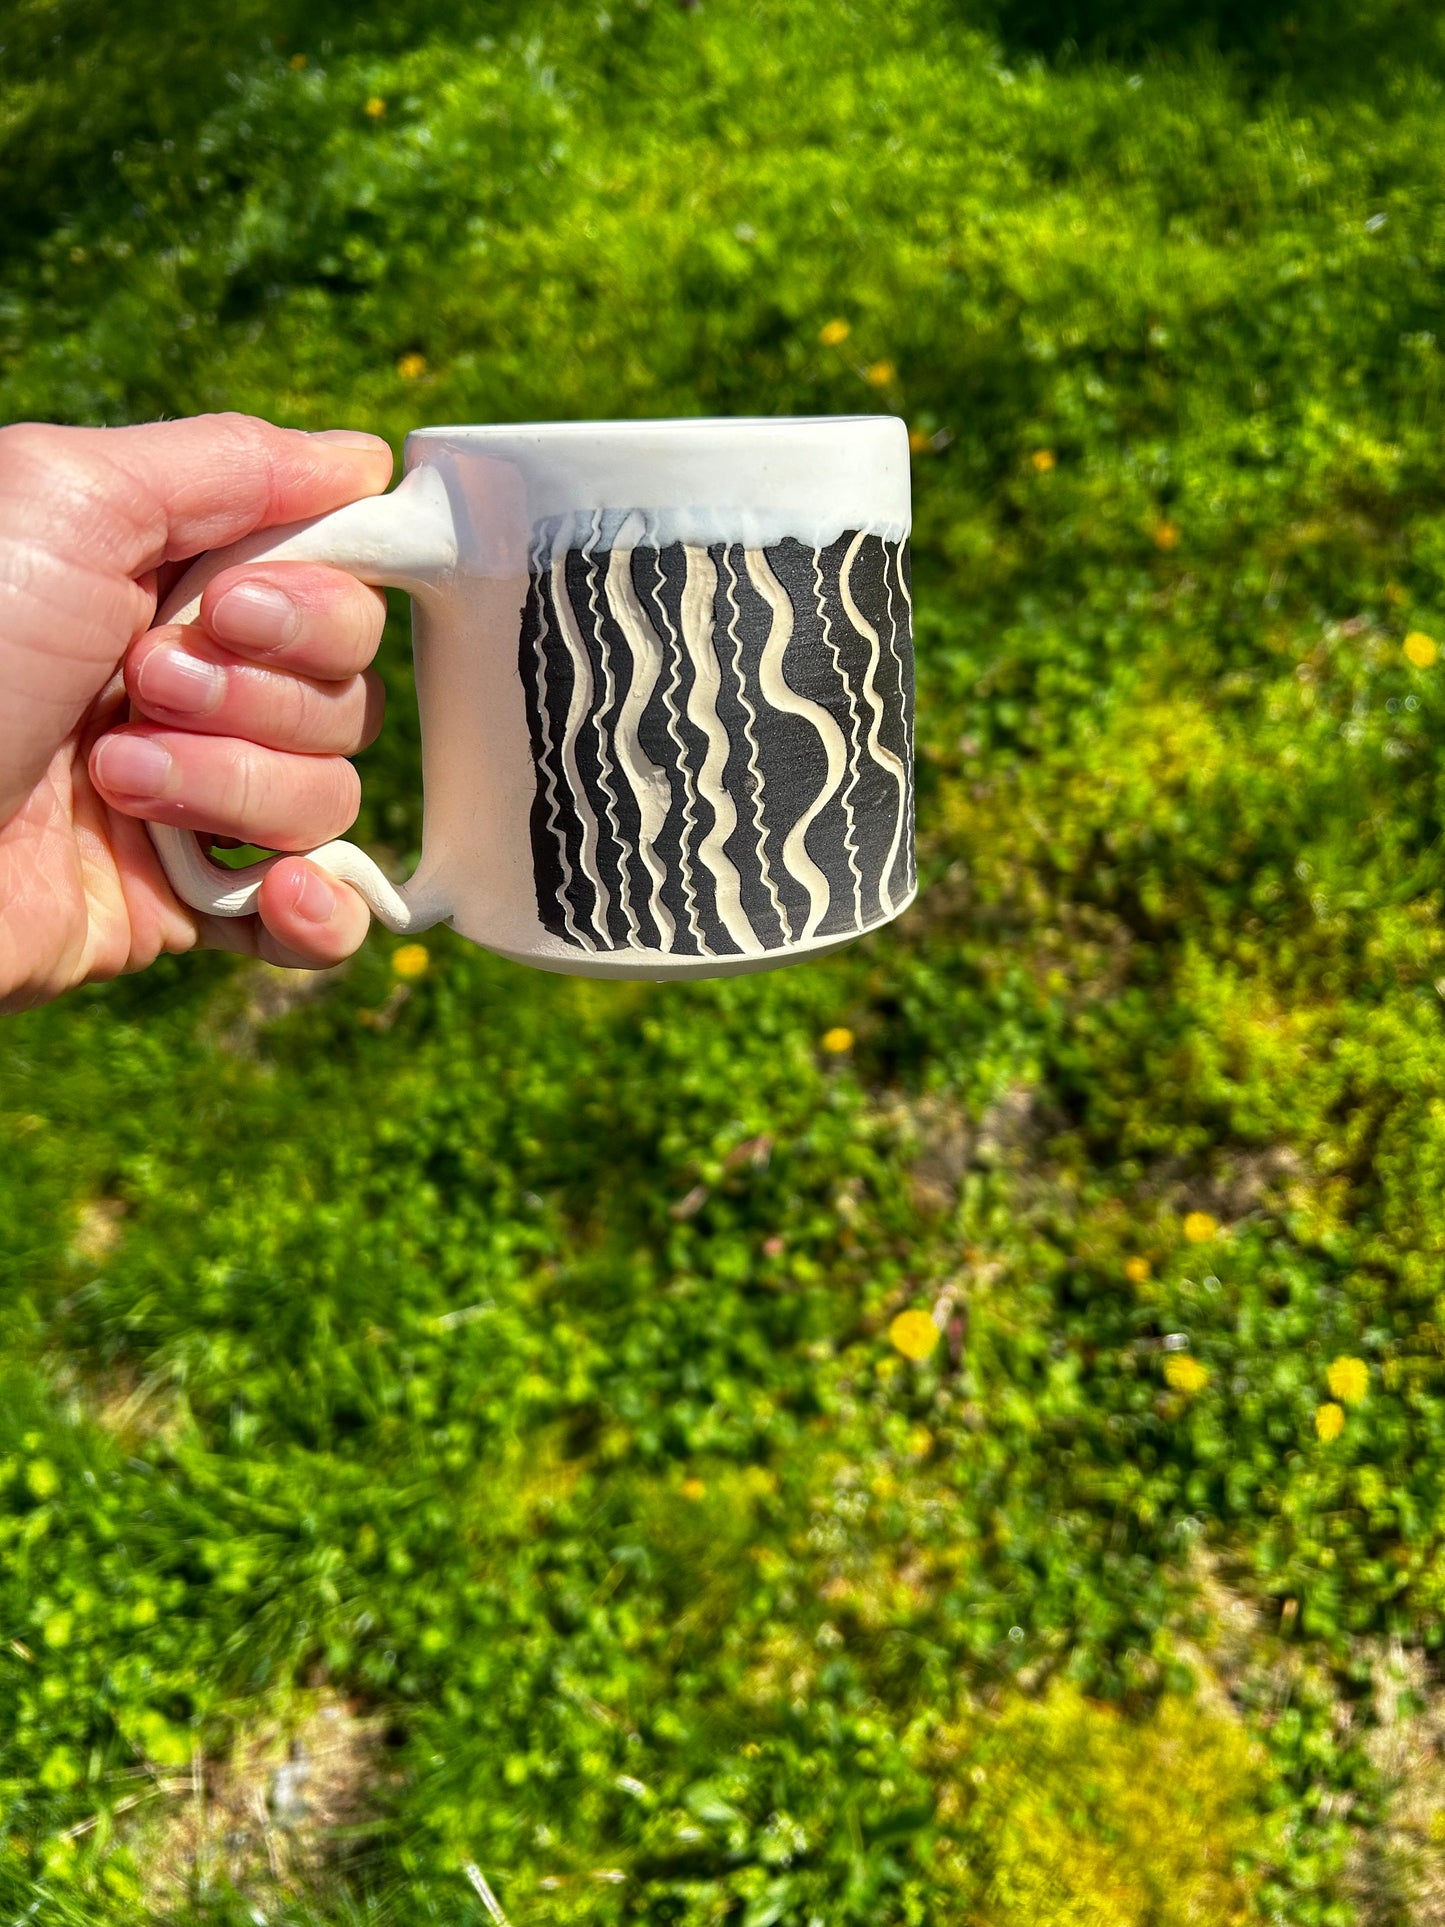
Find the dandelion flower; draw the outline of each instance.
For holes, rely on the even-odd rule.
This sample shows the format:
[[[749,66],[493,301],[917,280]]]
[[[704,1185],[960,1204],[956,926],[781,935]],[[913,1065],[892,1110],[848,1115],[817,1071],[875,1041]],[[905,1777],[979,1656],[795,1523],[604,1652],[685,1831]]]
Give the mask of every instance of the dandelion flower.
[[[424,976],[429,967],[430,958],[428,948],[422,943],[412,943],[401,946],[394,954],[391,961],[393,974],[406,981],[414,981]]]
[[[373,96],[366,101],[364,111],[369,118],[378,119],[384,116],[387,110],[387,104],[385,100],[379,97]]]
[[[1166,1382],[1172,1389],[1191,1396],[1204,1388],[1210,1377],[1209,1369],[1192,1354],[1182,1352],[1166,1355],[1163,1370]]]
[[[896,373],[895,366],[891,361],[884,359],[870,364],[865,371],[865,378],[870,385],[881,388],[890,386],[894,381]]]
[[[1134,1256],[1127,1260],[1124,1268],[1126,1277],[1131,1283],[1141,1284],[1147,1281],[1151,1275],[1151,1267],[1148,1259],[1141,1256]]]
[[[1318,1438],[1326,1444],[1339,1438],[1345,1428],[1346,1416],[1343,1406],[1334,1402],[1326,1402],[1317,1407],[1314,1418],[1315,1428]]]
[[[826,323],[820,331],[818,339],[824,346],[833,347],[838,346],[848,339],[851,332],[850,323],[844,319],[836,318]]]
[[[1403,652],[1407,660],[1417,669],[1427,669],[1435,664],[1439,655],[1439,646],[1434,638],[1419,630],[1408,633],[1403,644]]]
[[[1156,547],[1163,551],[1170,551],[1177,547],[1180,539],[1180,531],[1177,525],[1166,519],[1159,522],[1153,527],[1151,534]]]
[[[826,1031],[821,1040],[822,1049],[829,1054],[838,1055],[846,1054],[852,1049],[855,1041],[854,1034],[850,1029],[844,1026],[835,1026]]]
[[[930,452],[933,446],[932,437],[927,430],[917,428],[910,430],[908,438],[910,450],[916,454]]]
[[[1209,1241],[1216,1237],[1219,1228],[1216,1220],[1210,1213],[1198,1209],[1187,1214],[1183,1223],[1184,1236],[1189,1243],[1201,1244]]]
[[[1367,1397],[1369,1386],[1369,1369],[1367,1363],[1358,1357],[1341,1355],[1330,1364],[1326,1373],[1328,1388],[1333,1398],[1344,1405],[1359,1404]]]
[[[1029,459],[1034,470],[1042,475],[1051,471],[1056,467],[1056,456],[1052,450],[1045,448],[1035,449]]]
[[[401,356],[396,363],[397,372],[404,380],[411,381],[418,379],[426,373],[428,364],[424,356],[416,352],[410,352]]]
[[[921,1362],[929,1356],[938,1342],[940,1333],[931,1316],[922,1310],[913,1309],[901,1312],[891,1322],[888,1332],[890,1342],[904,1357],[916,1363]]]
[[[689,1477],[683,1481],[681,1488],[682,1496],[693,1503],[700,1500],[706,1495],[706,1487],[704,1482],[696,1477]]]

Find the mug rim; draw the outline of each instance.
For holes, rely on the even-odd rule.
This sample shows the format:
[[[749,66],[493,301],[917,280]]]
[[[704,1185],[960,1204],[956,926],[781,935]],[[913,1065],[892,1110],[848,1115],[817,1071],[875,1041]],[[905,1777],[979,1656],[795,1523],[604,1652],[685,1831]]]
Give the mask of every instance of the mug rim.
[[[550,420],[539,422],[501,422],[462,424],[430,424],[409,430],[408,439],[471,437],[535,436],[548,438],[581,432],[627,435],[668,431],[811,428],[903,422],[896,415],[851,413],[838,415],[685,417]]]

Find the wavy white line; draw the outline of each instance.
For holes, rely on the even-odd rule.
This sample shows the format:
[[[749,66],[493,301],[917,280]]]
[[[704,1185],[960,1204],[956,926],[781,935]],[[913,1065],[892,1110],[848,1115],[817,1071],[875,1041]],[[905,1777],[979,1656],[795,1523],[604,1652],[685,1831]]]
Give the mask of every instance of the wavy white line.
[[[899,798],[898,812],[893,835],[879,878],[880,910],[886,915],[892,916],[896,906],[889,880],[903,833],[907,804],[907,773],[902,760],[882,743],[880,734],[885,714],[883,702],[876,686],[876,675],[881,659],[880,639],[877,632],[859,610],[851,590],[851,569],[866,536],[861,532],[856,534],[844,557],[840,572],[840,595],[846,615],[854,628],[869,643],[869,657],[863,681],[863,694],[872,712],[867,738],[868,752],[875,765],[887,771],[897,785]]]
[[[730,742],[715,705],[721,688],[721,671],[713,639],[713,614],[718,574],[706,547],[684,544],[686,570],[681,609],[683,639],[695,670],[687,701],[687,718],[704,736],[707,746],[703,767],[698,774],[698,792],[711,808],[714,824],[699,846],[699,857],[713,878],[717,914],[729,936],[744,954],[762,954],[765,947],[754,930],[742,904],[741,879],[724,846],[738,827],[736,809],[724,783]]]
[[[613,949],[608,923],[610,897],[597,864],[600,829],[578,767],[576,752],[578,735],[592,704],[594,689],[590,658],[581,638],[567,588],[565,573],[566,552],[554,556],[550,571],[554,605],[559,629],[573,665],[573,685],[569,701],[562,748],[563,768],[570,784],[581,827],[580,865],[595,891],[595,908],[591,919],[603,947]]]
[[[638,807],[640,823],[638,853],[652,883],[649,906],[664,952],[672,951],[676,924],[660,893],[667,872],[654,847],[671,807],[672,791],[666,771],[652,762],[640,743],[639,726],[663,670],[663,647],[637,597],[631,576],[632,549],[615,548],[610,553],[606,592],[610,608],[627,642],[633,665],[627,693],[618,715],[615,746],[618,764],[631,789]]]
[[[583,948],[594,949],[592,941],[576,924],[570,897],[574,874],[567,851],[565,835],[560,826],[559,803],[556,774],[549,760],[554,752],[549,703],[545,643],[549,628],[547,617],[547,597],[540,580],[542,543],[539,537],[532,559],[532,572],[537,594],[539,625],[534,647],[538,674],[537,702],[543,737],[543,750],[539,761],[545,780],[545,799],[547,807],[547,827],[555,842],[562,872],[561,908],[565,927]]]
[[[697,902],[689,849],[689,835],[697,830],[695,785],[679,726],[680,719],[676,701],[681,682],[681,644],[667,612],[661,592],[665,579],[659,551],[653,550],[655,578],[651,594],[671,646],[670,677],[662,695],[668,720],[668,733],[677,750],[677,764],[683,779],[683,800],[682,821],[679,832],[679,872],[685,910],[691,935],[701,951],[706,946],[697,913]]]
[[[849,780],[842,796],[844,823],[844,846],[853,880],[855,922],[861,927],[863,922],[862,899],[862,874],[858,859],[857,829],[853,798],[861,773],[859,762],[860,719],[852,688],[842,663],[841,653],[832,635],[832,623],[825,601],[820,551],[813,550],[816,609],[821,622],[823,642],[831,653],[834,666],[848,703],[849,727],[847,738]]]
[[[751,782],[751,809],[757,840],[757,857],[760,873],[785,940],[792,940],[792,926],[773,879],[767,853],[768,833],[763,812],[763,779],[759,763],[760,747],[756,734],[757,712],[748,698],[742,656],[742,643],[736,627],[740,613],[736,595],[738,578],[731,559],[732,549],[725,546],[723,554],[728,578],[726,594],[730,611],[727,633],[733,645],[732,661],[739,703],[744,713],[744,736],[748,749],[747,766]]]
[[[793,634],[794,611],[791,599],[774,574],[764,551],[750,548],[744,551],[750,581],[771,609],[772,619],[759,664],[759,680],[764,698],[776,709],[806,721],[817,732],[826,758],[824,785],[787,834],[783,848],[783,868],[809,895],[809,914],[798,940],[807,941],[814,936],[830,904],[830,888],[826,874],[806,851],[807,830],[839,789],[846,766],[846,748],[842,732],[828,709],[791,689],[784,676],[784,659]]]
[[[900,700],[905,732],[908,791],[906,808],[905,863],[905,883],[910,890],[916,887],[917,877],[912,831],[914,811],[914,721],[907,690],[906,667],[901,651],[897,649],[898,625],[893,613],[891,580],[888,576],[885,561],[885,579],[889,589],[890,649],[898,663]],[[904,570],[905,540],[893,545],[893,561],[902,595],[908,611],[908,632],[911,640],[913,624],[913,605]],[[885,543],[885,559],[889,545]]]
[[[598,510],[594,514],[591,534],[581,553],[587,574],[590,632],[598,647],[602,663],[603,696],[592,718],[598,753],[598,785],[604,799],[604,810],[618,856],[618,897],[628,926],[629,938],[635,948],[641,944],[641,928],[632,906],[630,883],[618,809],[618,796],[610,777],[611,760],[606,720],[617,699],[611,652],[606,645],[597,590],[599,570],[594,564],[595,546],[602,529],[602,515]]]

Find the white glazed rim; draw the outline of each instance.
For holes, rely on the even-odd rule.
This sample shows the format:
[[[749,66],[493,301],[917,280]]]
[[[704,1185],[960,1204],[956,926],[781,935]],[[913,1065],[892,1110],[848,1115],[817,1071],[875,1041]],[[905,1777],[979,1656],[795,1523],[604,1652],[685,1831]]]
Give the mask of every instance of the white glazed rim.
[[[794,417],[698,417],[425,427],[407,439],[406,465],[459,464],[452,492],[467,503],[475,566],[483,573],[507,573],[492,540],[502,506],[516,510],[506,546],[509,557],[543,543],[532,563],[546,566],[558,551],[575,547],[612,548],[625,521],[629,543],[710,545],[721,540],[764,549],[790,537],[820,549],[851,528],[894,541],[907,537],[911,521],[906,424],[897,416],[880,414]]]
[[[622,437],[663,432],[694,432],[702,430],[821,428],[890,423],[902,419],[888,414],[843,414],[837,415],[761,417],[675,417],[442,425],[429,425],[409,430],[407,440],[442,438],[510,439],[519,436],[550,438],[579,433],[595,436],[600,433]]]

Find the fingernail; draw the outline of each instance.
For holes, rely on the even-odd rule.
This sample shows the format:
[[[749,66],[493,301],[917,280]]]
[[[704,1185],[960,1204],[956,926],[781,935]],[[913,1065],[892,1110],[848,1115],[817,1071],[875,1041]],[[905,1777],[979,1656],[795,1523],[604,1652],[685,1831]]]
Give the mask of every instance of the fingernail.
[[[205,714],[218,708],[226,693],[227,679],[225,671],[218,665],[191,655],[180,648],[156,648],[142,661],[135,680],[136,693],[147,706],[178,713]]]
[[[300,879],[293,892],[292,907],[296,914],[305,920],[319,925],[327,923],[336,909],[338,900],[336,890],[322,874],[310,866],[304,866],[300,873]]]
[[[159,797],[167,791],[174,768],[173,758],[167,750],[151,738],[135,734],[111,734],[102,738],[94,753],[94,767],[98,780],[111,792],[136,799]]]
[[[389,449],[383,438],[366,432],[346,429],[330,429],[311,432],[311,439],[343,447],[351,447],[376,452],[381,448]]]
[[[274,585],[256,581],[244,581],[231,588],[222,596],[209,615],[208,626],[218,638],[245,648],[269,653],[281,649],[296,636],[300,627],[300,612],[290,597]]]

